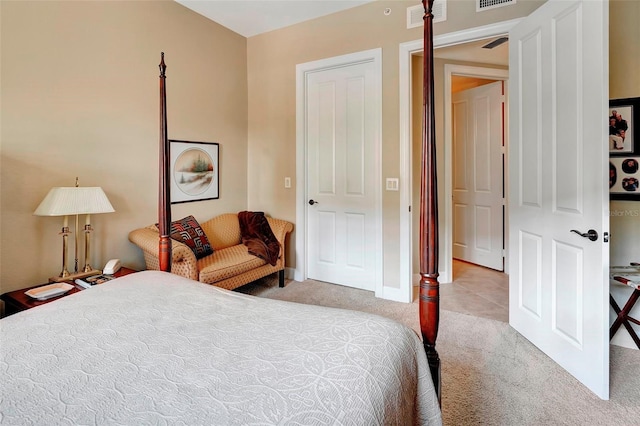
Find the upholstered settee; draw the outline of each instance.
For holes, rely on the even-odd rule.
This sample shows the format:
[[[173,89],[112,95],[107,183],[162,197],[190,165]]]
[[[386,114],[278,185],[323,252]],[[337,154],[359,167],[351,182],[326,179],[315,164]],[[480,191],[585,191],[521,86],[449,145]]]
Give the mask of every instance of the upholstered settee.
[[[271,274],[279,272],[279,286],[284,287],[285,249],[285,236],[293,230],[293,224],[287,221],[268,217],[264,217],[279,245],[279,255],[272,258],[273,264],[250,253],[248,247],[243,243],[239,215],[235,213],[225,213],[200,224],[191,216],[172,223],[172,261],[171,272],[184,277],[231,290]],[[142,249],[147,270],[159,270],[158,246],[159,232],[156,224],[129,232],[129,240]],[[175,238],[181,238],[180,234],[186,235],[186,231],[196,238],[187,237],[187,245]]]

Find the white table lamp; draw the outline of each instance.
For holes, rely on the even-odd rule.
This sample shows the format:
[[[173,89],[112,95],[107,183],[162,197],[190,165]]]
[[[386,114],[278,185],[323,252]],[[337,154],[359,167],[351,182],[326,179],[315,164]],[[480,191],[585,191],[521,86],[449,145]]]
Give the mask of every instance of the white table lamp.
[[[90,223],[90,215],[111,212],[115,211],[101,187],[79,187],[76,180],[76,187],[53,187],[34,212],[38,216],[64,216],[64,221],[61,233],[63,237],[63,263],[62,270],[59,276],[50,278],[51,281],[64,281],[96,274],[101,272],[92,268],[89,263],[90,259],[90,233],[92,229]],[[75,266],[73,275],[67,270],[67,239],[69,234],[68,215],[76,215],[75,230]],[[85,237],[85,265],[82,271],[78,271],[78,215],[86,215],[86,222],[84,227]]]

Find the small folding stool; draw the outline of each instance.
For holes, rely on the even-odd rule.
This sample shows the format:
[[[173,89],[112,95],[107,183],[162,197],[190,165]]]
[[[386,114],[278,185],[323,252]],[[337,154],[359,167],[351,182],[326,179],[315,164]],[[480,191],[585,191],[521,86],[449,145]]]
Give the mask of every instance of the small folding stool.
[[[618,316],[610,328],[610,338],[611,340],[622,324],[624,326],[639,349],[640,349],[640,339],[629,322],[640,325],[640,320],[630,317],[629,314],[640,297],[640,263],[631,263],[631,266],[614,266],[610,268],[610,276],[614,283],[622,285],[626,285],[635,289],[621,310],[618,305],[610,293],[610,304]]]

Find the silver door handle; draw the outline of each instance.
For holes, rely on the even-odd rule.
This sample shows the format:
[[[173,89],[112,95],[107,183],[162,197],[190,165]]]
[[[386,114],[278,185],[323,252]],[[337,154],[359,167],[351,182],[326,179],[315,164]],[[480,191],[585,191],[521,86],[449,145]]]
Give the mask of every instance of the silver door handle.
[[[596,230],[591,229],[586,233],[582,233],[576,230],[571,230],[570,232],[576,233],[582,237],[587,238],[592,241],[596,241],[598,238],[598,234]]]

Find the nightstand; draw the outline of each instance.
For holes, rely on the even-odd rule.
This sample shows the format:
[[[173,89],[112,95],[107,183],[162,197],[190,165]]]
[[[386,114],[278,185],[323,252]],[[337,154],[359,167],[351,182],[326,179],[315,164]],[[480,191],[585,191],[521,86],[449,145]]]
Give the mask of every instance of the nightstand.
[[[5,293],[0,295],[0,299],[4,301],[5,305],[5,309],[4,316],[8,316],[18,312],[22,311],[57,300],[68,295],[84,290],[81,286],[75,284],[71,281],[67,281],[74,286],[66,293],[57,297],[41,301],[32,298],[26,295],[25,291],[45,285],[50,284],[51,283],[45,283],[30,287]],[[119,277],[137,272],[136,270],[123,267],[113,275]]]

